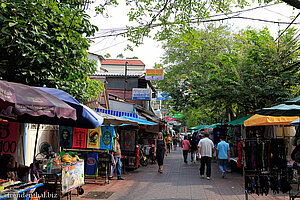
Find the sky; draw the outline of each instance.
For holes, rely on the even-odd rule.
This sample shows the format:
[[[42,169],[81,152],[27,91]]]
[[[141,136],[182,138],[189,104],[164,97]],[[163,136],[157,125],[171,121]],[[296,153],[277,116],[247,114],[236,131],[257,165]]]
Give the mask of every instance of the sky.
[[[119,36],[114,36],[112,37],[100,38],[94,39],[94,43],[92,43],[89,52],[95,53],[103,56],[108,53],[111,55],[110,59],[116,59],[118,54],[123,54],[125,58],[135,56],[144,62],[147,68],[153,68],[155,63],[160,63],[161,59],[160,59],[164,52],[161,46],[162,43],[149,38],[144,38],[144,44],[138,47],[134,47],[134,51],[123,51],[129,43],[126,38]],[[135,25],[130,23],[126,14],[128,10],[121,0],[119,7],[111,7],[108,11],[110,17],[104,17],[101,15],[96,15],[92,5],[88,11],[91,23],[99,27],[99,30],[96,36],[109,33],[114,33],[113,30],[123,28],[127,25]],[[290,22],[292,21],[291,16],[296,16],[299,12],[299,10],[295,9],[283,3],[276,5],[274,5],[245,12],[238,16],[267,20],[271,21]],[[259,21],[240,19],[231,19],[218,22],[219,23],[232,25],[233,30],[237,31],[248,26],[250,26],[259,29],[267,26],[274,38],[277,38],[279,29],[283,30],[289,25],[279,25],[276,23],[270,23]],[[300,28],[300,16],[294,21],[299,24],[294,24],[290,27]],[[247,9],[259,6],[254,4],[253,6],[245,8]],[[235,8],[233,11],[242,10]]]

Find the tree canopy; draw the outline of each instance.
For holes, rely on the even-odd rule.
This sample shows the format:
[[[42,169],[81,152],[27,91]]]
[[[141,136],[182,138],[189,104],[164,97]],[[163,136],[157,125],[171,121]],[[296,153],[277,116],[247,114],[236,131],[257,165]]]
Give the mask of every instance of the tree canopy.
[[[136,45],[143,43],[143,37],[148,37],[152,36],[151,32],[155,32],[154,38],[160,41],[166,40],[175,32],[182,30],[192,29],[200,24],[214,21],[230,19],[231,18],[239,18],[238,13],[233,16],[228,16],[234,8],[238,7],[242,9],[255,3],[257,3],[261,6],[285,2],[287,4],[296,8],[300,8],[300,4],[299,1],[289,0],[259,0],[255,1],[249,0],[238,0],[240,1],[227,0],[220,1],[210,0],[206,1],[202,0],[189,1],[191,0],[166,0],[162,1],[148,0],[133,0],[129,1],[125,1],[130,10],[127,15],[133,25],[126,26],[126,29],[114,30],[108,34],[94,37],[95,38],[121,35],[125,36]],[[119,0],[105,0],[97,4],[96,10],[100,13],[106,16],[109,16],[109,10],[110,6],[118,6],[120,2]],[[212,17],[218,17],[222,15],[224,13],[225,18],[212,19]],[[278,21],[277,23],[286,23]]]
[[[195,29],[176,34],[165,43],[164,48],[166,52],[164,58],[165,79],[157,84],[161,88],[172,96],[172,103],[175,110],[180,111],[184,110],[184,116],[189,122],[189,126],[199,125],[199,119],[204,123],[218,122],[228,119],[228,114],[233,118],[240,116],[244,116],[251,111],[276,104],[293,97],[293,95],[299,95],[299,66],[292,63],[298,63],[299,53],[299,43],[294,37],[297,29],[288,29],[277,43],[270,34],[267,28],[259,30],[248,28],[235,33],[227,26],[220,26],[210,25],[205,29]],[[197,119],[191,121],[190,118],[195,118],[197,112]]]
[[[72,95],[81,102],[86,101],[88,97],[95,96],[103,87],[102,83],[89,79],[88,75],[93,74],[96,69],[93,62],[87,58],[87,51],[90,41],[87,37],[92,36],[98,29],[89,22],[89,16],[83,11],[86,4],[82,1],[27,0],[16,1],[2,0],[0,6],[0,56],[0,77],[8,81],[18,82],[30,85],[39,86],[55,87],[66,91]]]

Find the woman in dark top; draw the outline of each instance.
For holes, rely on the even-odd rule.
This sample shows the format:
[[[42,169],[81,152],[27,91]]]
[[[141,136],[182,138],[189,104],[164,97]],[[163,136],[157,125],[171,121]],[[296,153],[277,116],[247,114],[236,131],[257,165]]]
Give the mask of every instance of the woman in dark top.
[[[165,153],[167,148],[166,147],[166,142],[161,132],[159,132],[158,135],[158,137],[155,141],[154,157],[155,156],[156,156],[157,162],[159,167],[158,172],[161,173],[163,172],[163,162]]]

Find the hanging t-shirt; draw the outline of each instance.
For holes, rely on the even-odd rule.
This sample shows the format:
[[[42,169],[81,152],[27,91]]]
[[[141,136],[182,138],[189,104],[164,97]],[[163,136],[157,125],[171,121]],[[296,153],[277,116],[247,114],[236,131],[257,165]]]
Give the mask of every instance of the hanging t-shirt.
[[[98,149],[100,148],[100,142],[101,130],[101,126],[97,127],[99,128],[93,129],[88,129],[87,144],[87,148],[91,148]]]
[[[76,126],[73,130],[73,148],[86,148],[86,144],[88,129],[80,128],[76,128]]]
[[[72,148],[72,144],[74,143],[72,143],[73,131],[73,127],[61,126],[59,128],[60,142],[60,146],[64,148]]]
[[[89,176],[93,176],[93,177],[97,176],[98,172],[98,164],[97,166],[98,158],[98,153],[96,152],[87,152],[86,170],[86,175]]]
[[[115,135],[115,130],[113,126],[101,126],[101,134],[102,132],[100,143],[100,149],[111,150],[112,150],[113,146],[113,139]]]

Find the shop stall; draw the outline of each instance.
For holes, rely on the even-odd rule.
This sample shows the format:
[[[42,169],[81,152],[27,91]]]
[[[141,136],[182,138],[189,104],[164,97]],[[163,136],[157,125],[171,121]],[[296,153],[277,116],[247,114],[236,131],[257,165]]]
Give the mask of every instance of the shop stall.
[[[292,130],[288,125],[298,117],[276,117],[270,116],[254,115],[245,121],[244,124],[246,127],[246,135],[242,138],[243,150],[243,172],[245,184],[245,196],[247,200],[249,194],[268,195],[271,191],[274,195],[280,193],[278,192],[287,193],[292,189],[290,182],[293,177],[292,166],[288,164],[289,159],[291,143],[290,145],[291,138],[294,134]]]

